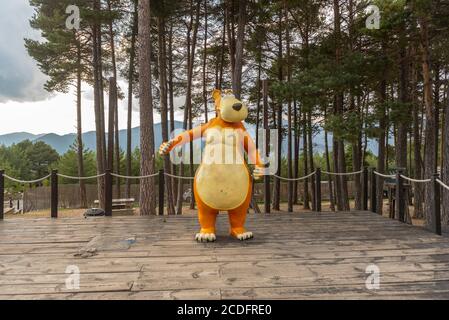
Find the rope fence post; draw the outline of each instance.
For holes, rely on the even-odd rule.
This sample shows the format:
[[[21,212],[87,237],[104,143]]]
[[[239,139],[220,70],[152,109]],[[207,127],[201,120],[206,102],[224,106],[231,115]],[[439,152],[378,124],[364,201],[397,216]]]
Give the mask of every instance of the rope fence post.
[[[377,211],[377,178],[375,172],[376,168],[371,168],[370,179],[370,211],[374,213],[378,212]]]
[[[105,216],[110,217],[112,217],[112,195],[113,191],[112,184],[112,180],[111,169],[106,169],[105,174],[105,209],[104,207],[105,212]]]
[[[321,202],[321,168],[317,167],[315,173],[315,179],[316,183],[315,190],[315,201],[316,212],[320,212],[322,211]]]
[[[51,218],[58,218],[58,170],[52,170],[51,173]]]
[[[268,91],[268,80],[264,79],[262,82],[263,88],[263,123],[265,139],[265,156],[268,160],[270,149],[269,151],[270,143],[270,135],[268,115],[269,114]],[[264,175],[264,210],[266,214],[271,212],[271,199],[270,191],[271,193],[270,186],[270,179],[271,179],[269,175]]]
[[[362,175],[363,179],[363,183],[362,202],[362,210],[367,211],[368,209],[368,168],[364,166]]]
[[[4,183],[4,170],[0,170],[0,220],[3,220],[4,218],[4,194],[5,190]]]
[[[401,222],[405,222],[405,205],[404,188],[404,184],[403,180],[401,176],[404,172],[402,168],[398,168],[396,174],[396,201],[395,205],[397,214],[397,219]]]
[[[441,191],[440,186],[437,180],[439,179],[439,174],[437,173],[432,175],[431,180],[431,181],[433,189],[432,195],[433,193],[433,199],[431,200],[432,206],[432,215],[431,220],[432,224],[431,227],[432,231],[438,235],[442,235],[441,228],[441,196],[440,198]]]
[[[165,183],[165,179],[164,170],[160,169],[162,170],[159,170],[158,180],[159,188],[159,207],[158,212],[159,216],[163,216],[164,214],[164,195]]]

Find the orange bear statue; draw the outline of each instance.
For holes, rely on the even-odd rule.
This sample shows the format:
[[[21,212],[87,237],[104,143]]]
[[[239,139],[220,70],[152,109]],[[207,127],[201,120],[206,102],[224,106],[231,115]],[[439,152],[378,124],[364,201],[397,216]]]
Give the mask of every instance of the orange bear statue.
[[[244,159],[246,153],[251,163],[255,164],[254,176],[257,180],[264,174],[265,166],[262,161],[253,141],[242,123],[248,116],[248,108],[229,91],[223,93],[219,90],[214,90],[213,95],[215,102],[217,117],[203,125],[182,133],[170,141],[162,143],[159,149],[160,155],[167,155],[175,148],[196,139],[205,138],[205,143],[201,163],[196,173],[194,181],[194,194],[198,207],[198,213],[201,229],[194,239],[200,242],[212,242],[216,240],[216,219],[219,211],[228,211],[230,224],[230,234],[241,241],[253,238],[253,233],[246,230],[244,226],[248,209],[251,201],[252,181],[250,172]]]

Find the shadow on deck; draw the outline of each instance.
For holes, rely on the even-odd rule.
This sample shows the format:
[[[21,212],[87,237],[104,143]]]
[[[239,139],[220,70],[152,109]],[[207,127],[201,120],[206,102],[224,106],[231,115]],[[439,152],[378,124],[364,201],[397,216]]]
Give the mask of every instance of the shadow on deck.
[[[318,213],[252,215],[248,217],[248,229],[254,232],[256,238],[245,243],[227,237],[228,226],[227,215],[219,215],[218,242],[205,244],[194,242],[193,238],[198,229],[196,217],[189,216],[169,217],[123,217],[87,219],[64,219],[10,220],[0,221],[0,299],[254,299],[352,299],[449,298],[449,242],[447,237],[439,237],[421,228],[410,226],[366,212]],[[366,288],[366,268],[374,263],[380,269],[380,288],[375,291]],[[66,288],[67,266],[77,266],[80,271],[80,290]]]

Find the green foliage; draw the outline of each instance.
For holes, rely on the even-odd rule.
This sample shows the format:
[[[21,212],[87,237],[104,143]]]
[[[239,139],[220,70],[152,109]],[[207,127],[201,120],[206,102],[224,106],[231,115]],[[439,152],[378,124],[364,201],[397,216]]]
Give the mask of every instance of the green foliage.
[[[78,177],[78,155],[76,146],[72,145],[68,151],[63,155],[60,158],[56,166],[60,174]],[[85,176],[92,176],[96,175],[96,166],[95,153],[89,150],[84,150],[83,155]],[[69,185],[77,181],[61,178],[59,183],[64,184],[69,183]],[[86,183],[96,183],[96,180],[86,180]]]
[[[17,179],[30,181],[41,178],[49,174],[52,168],[54,168],[59,158],[59,156],[55,150],[45,143],[41,141],[33,142],[27,140],[9,147],[0,146],[0,167],[5,170],[6,174]],[[12,187],[16,189],[20,189],[20,185],[7,181],[7,187]]]
[[[77,5],[81,10],[81,16],[87,7],[88,1],[84,0],[71,1],[31,0],[30,4],[36,8],[35,14],[30,21],[31,26],[35,29],[40,30],[44,41],[40,40],[25,39],[25,45],[30,56],[36,60],[41,71],[49,77],[45,85],[45,89],[50,92],[54,91],[67,93],[72,85],[74,85],[79,71],[83,80],[92,83],[92,78],[90,64],[90,58],[91,50],[89,45],[90,41],[87,34],[83,30],[79,31],[70,30],[66,28],[66,23],[67,15],[65,11],[68,5]],[[86,22],[82,20],[82,24]],[[85,29],[86,25],[82,25]]]

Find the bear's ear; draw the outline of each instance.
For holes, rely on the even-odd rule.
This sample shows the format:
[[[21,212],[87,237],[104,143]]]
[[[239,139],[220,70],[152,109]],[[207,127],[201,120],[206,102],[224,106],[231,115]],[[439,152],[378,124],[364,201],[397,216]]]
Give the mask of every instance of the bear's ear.
[[[212,96],[215,102],[216,109],[217,108],[219,108],[221,100],[221,90],[217,89],[214,89],[213,93],[212,91]]]

